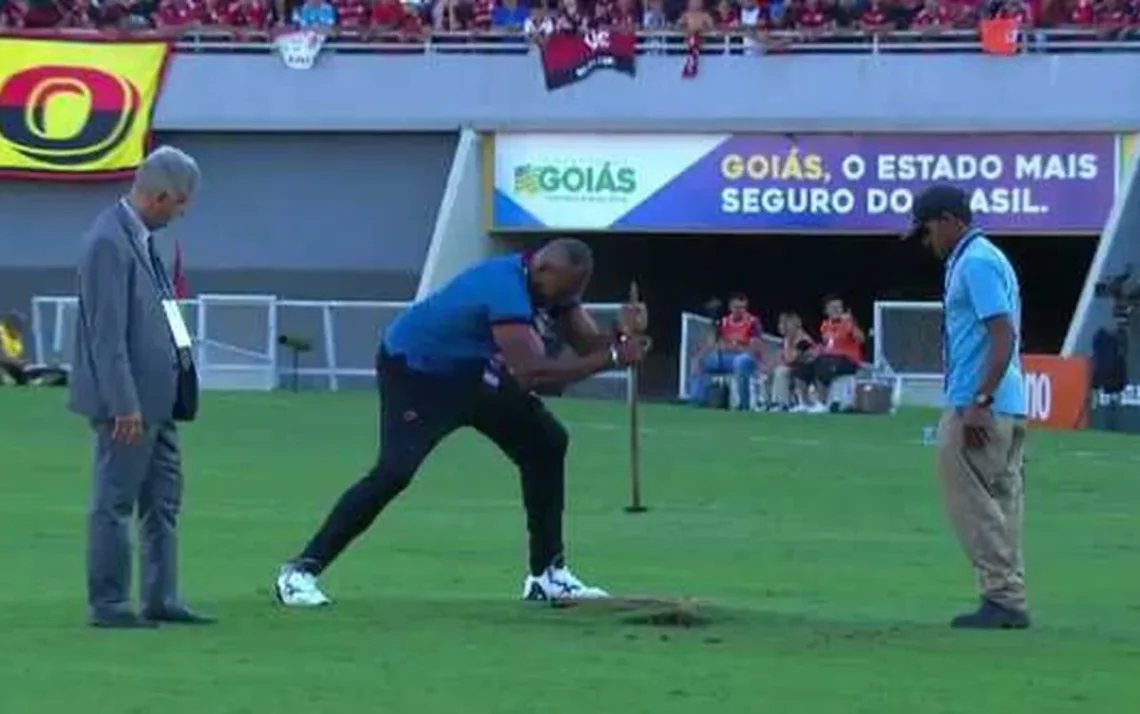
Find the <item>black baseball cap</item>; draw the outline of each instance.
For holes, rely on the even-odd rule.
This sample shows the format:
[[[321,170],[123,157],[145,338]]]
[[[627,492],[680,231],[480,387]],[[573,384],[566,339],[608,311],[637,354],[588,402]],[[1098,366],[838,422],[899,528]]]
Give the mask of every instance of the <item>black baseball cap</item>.
[[[969,196],[963,189],[947,184],[936,184],[927,188],[917,195],[912,206],[912,228],[903,235],[903,240],[921,239],[925,231],[925,222],[947,215],[958,218],[967,225],[972,222],[972,212],[969,205]]]

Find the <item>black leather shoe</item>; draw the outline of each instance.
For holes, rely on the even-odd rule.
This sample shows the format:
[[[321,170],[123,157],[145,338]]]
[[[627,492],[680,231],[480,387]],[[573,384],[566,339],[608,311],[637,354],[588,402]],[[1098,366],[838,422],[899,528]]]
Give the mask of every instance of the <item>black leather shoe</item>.
[[[89,623],[92,627],[106,629],[153,629],[158,626],[158,622],[142,618],[130,611],[117,611],[115,612],[100,613],[92,615]]]
[[[143,616],[146,620],[157,623],[159,622],[166,623],[192,625],[207,625],[214,624],[218,621],[212,617],[196,613],[185,607],[177,606],[155,610],[149,609],[143,611]]]
[[[951,626],[956,629],[1027,629],[1030,625],[1030,619],[1026,612],[1005,607],[989,600],[983,599],[981,605],[977,611],[957,616],[952,621]]]

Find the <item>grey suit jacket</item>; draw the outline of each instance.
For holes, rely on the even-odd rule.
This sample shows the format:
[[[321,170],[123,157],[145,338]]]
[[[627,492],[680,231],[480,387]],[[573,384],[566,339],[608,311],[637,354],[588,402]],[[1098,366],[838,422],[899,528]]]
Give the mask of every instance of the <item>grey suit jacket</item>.
[[[155,273],[143,243],[135,233],[135,224],[125,208],[117,202],[99,216],[84,237],[83,251],[78,270],[78,311],[70,387],[69,409],[96,421],[109,420],[117,416],[138,412],[148,424],[171,422],[176,395],[178,366],[176,350],[162,306],[164,279]]]

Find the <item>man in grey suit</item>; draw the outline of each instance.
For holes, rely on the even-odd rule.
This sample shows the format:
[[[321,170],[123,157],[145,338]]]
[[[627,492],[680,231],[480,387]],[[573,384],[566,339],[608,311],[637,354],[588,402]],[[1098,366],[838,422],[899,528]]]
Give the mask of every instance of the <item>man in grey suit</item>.
[[[197,379],[182,318],[174,319],[168,308],[176,309],[170,279],[154,247],[154,233],[182,214],[197,185],[200,173],[194,160],[177,149],[162,147],[150,154],[138,168],[131,193],[103,212],[86,234],[79,269],[79,306],[69,408],[88,419],[94,431],[93,489],[88,517],[87,586],[91,625],[112,628],[153,628],[160,622],[208,625],[213,619],[190,611],[179,599],[177,589],[177,522],[182,490],[181,462],[175,422],[193,420],[197,403]],[[130,524],[136,508],[140,524],[141,616],[130,606],[131,564]]]

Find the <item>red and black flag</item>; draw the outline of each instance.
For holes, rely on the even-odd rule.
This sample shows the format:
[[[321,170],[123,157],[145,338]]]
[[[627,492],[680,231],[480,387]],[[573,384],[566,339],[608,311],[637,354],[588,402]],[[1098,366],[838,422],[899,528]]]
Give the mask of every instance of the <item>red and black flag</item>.
[[[597,69],[606,68],[631,76],[635,76],[636,36],[629,33],[619,33],[602,30],[583,33],[558,33],[549,37],[543,47],[542,60],[547,90],[553,90],[584,79]]]

